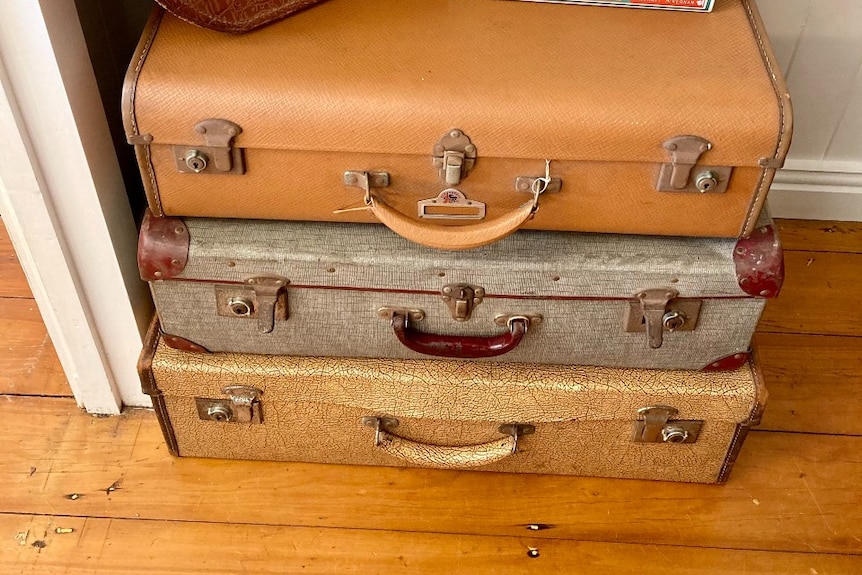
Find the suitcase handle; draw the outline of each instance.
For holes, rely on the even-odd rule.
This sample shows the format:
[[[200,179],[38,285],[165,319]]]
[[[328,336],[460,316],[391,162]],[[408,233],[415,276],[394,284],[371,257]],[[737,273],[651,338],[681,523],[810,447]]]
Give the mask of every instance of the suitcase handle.
[[[534,427],[527,425],[502,425],[500,430],[505,436],[486,443],[464,446],[444,446],[421,443],[397,436],[385,429],[388,418],[368,417],[362,420],[364,424],[375,428],[374,446],[384,453],[418,466],[439,468],[460,469],[487,465],[506,458],[517,453],[519,436],[534,433]]]
[[[409,324],[408,315],[401,313],[395,313],[392,317],[391,325],[396,336],[403,345],[414,351],[426,355],[463,359],[485,358],[499,356],[514,350],[521,342],[528,329],[530,322],[530,318],[523,316],[512,316],[507,323],[509,331],[501,335],[486,337],[460,336],[429,334],[412,330]]]
[[[483,223],[460,226],[441,226],[419,222],[400,213],[379,198],[369,195],[368,208],[381,223],[402,237],[415,243],[429,247],[445,250],[462,250],[484,246],[502,239],[516,231],[530,219],[538,208],[538,199],[527,202],[511,213]]]

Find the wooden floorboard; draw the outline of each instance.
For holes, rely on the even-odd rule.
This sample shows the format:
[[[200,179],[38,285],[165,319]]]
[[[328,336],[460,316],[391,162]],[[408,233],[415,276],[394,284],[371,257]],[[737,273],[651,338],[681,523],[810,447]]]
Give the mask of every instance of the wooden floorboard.
[[[769,394],[767,408],[760,429],[835,434],[862,435],[862,402],[858,399],[862,390],[862,337],[850,337],[765,333],[757,333],[754,341]]]
[[[841,222],[805,220],[778,219],[776,223],[784,250],[796,250],[828,252],[862,253],[862,222]]]
[[[0,298],[0,333],[2,337],[0,344],[0,394],[17,394],[63,396],[71,396],[71,391],[58,358],[34,300],[23,298]]]
[[[859,303],[859,287],[862,283],[862,254],[850,253],[833,253],[785,251],[786,278],[779,297],[768,303],[758,328],[759,331],[831,335],[862,336],[862,307]]]
[[[728,484],[720,486],[493,473],[231,461],[173,458],[168,454],[152,412],[137,410],[119,418],[82,418],[71,400],[15,397],[4,401],[4,422],[10,430],[0,448],[2,462],[0,509],[15,513],[240,523],[524,537],[774,551],[862,554],[862,437],[752,432]],[[528,524],[545,524],[553,527],[529,534]]]
[[[21,267],[2,219],[0,219],[0,297],[13,297],[32,298],[32,294],[23,271]]]
[[[32,575],[79,574],[130,575],[136,574],[197,575],[253,573],[262,575],[292,573],[321,574],[387,574],[446,573],[474,575],[484,573],[596,575],[610,573],[628,575],[651,573],[674,573],[690,575],[711,575],[728,572],[727,567],[748,575],[829,574],[862,572],[862,557],[830,554],[785,553],[551,540],[534,537],[527,533],[518,537],[482,536],[289,527],[43,516],[7,515],[0,517],[0,571]]]

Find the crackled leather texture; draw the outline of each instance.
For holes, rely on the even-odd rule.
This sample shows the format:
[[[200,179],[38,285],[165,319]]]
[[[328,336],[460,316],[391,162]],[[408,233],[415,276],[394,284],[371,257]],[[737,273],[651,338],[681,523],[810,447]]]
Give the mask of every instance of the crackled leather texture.
[[[758,415],[766,397],[754,365],[723,373],[551,366],[396,360],[301,358],[231,354],[189,354],[158,345],[152,360],[152,380],[165,401],[159,417],[167,417],[180,456],[399,466],[417,466],[374,445],[374,429],[360,422],[364,416],[390,416],[400,422],[390,433],[407,441],[431,446],[423,466],[451,468],[455,457],[442,457],[436,446],[461,447],[474,457],[477,445],[507,441],[497,428],[506,423],[534,424],[536,433],[519,438],[517,453],[473,470],[606,476],[700,482],[717,482],[739,431]],[[632,437],[638,408],[665,404],[679,409],[678,419],[705,420],[698,442],[678,445],[634,443]],[[244,385],[260,389],[263,424],[229,424],[200,419],[194,398],[223,398],[223,386]]]
[[[514,189],[516,176],[543,176],[546,159],[552,160],[551,175],[563,179],[561,192],[544,194],[538,212],[524,227],[535,229],[724,237],[750,234],[774,173],[785,156],[791,133],[790,103],[755,8],[748,0],[726,0],[710,14],[698,15],[645,10],[613,11],[587,7],[497,0],[365,0],[360,11],[352,0],[330,0],[251,34],[229,37],[198,29],[170,15],[152,19],[130,68],[123,99],[127,135],[135,143],[152,211],[169,215],[375,223],[369,210],[335,211],[362,206],[363,191],[343,184],[345,170],[384,170],[391,174],[391,186],[374,190],[374,195],[407,217],[417,217],[417,201],[436,197],[445,187],[430,159],[436,142],[453,127],[464,130],[478,150],[474,169],[456,186],[469,199],[487,203],[486,221],[515,212],[530,196]],[[659,165],[670,160],[662,142],[682,134],[702,135],[714,145],[701,159],[702,165],[735,166],[727,192],[719,194],[662,193],[654,190]],[[244,149],[247,171],[243,176],[177,173],[173,144],[204,145],[194,125],[206,118],[225,118],[242,127],[233,145]]]
[[[240,33],[249,31],[282,18],[292,13],[317,3],[323,0],[155,0],[163,7],[181,19],[204,28],[223,32]]]
[[[432,334],[489,337],[506,331],[493,320],[499,315],[539,313],[544,321],[530,326],[519,347],[493,361],[679,369],[700,369],[718,359],[746,351],[766,299],[747,297],[738,284],[733,256],[736,241],[727,239],[650,237],[523,231],[485,248],[454,254],[418,247],[377,226],[299,222],[185,219],[191,239],[189,263],[174,281],[153,282],[150,287],[166,333],[189,340],[209,350],[305,356],[374,357],[417,359],[424,357],[402,345],[377,310],[385,306],[424,310],[427,317],[413,326],[419,331]],[[661,349],[649,349],[645,333],[626,333],[623,322],[633,294],[645,288],[674,288],[684,298],[705,298],[696,330],[666,332]],[[255,275],[279,275],[291,280],[286,292],[288,320],[276,322],[273,332],[260,333],[257,320],[217,314],[216,289],[240,296],[253,294],[241,283]],[[466,322],[455,321],[439,293],[446,284],[461,282],[483,287],[487,295]]]

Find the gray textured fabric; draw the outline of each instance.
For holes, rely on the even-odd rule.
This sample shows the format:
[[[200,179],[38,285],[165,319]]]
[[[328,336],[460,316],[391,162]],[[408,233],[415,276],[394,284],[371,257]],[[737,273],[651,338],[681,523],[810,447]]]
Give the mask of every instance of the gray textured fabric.
[[[671,369],[701,369],[712,361],[747,350],[766,300],[746,296],[738,286],[733,259],[735,240],[630,236],[522,231],[494,245],[464,252],[440,252],[409,243],[382,226],[301,222],[187,219],[191,240],[189,264],[178,278],[197,281],[157,281],[150,285],[165,332],[188,339],[214,352],[226,351],[307,356],[414,358],[426,357],[401,346],[388,323],[375,314],[380,307],[391,306],[422,309],[427,317],[414,327],[423,332],[447,335],[492,336],[505,331],[492,321],[497,314],[541,313],[544,321],[531,327],[519,347],[494,361]],[[630,296],[644,288],[675,288],[681,296],[705,298],[696,331],[665,333],[664,346],[650,350],[644,333],[625,333],[624,320]],[[256,320],[217,315],[215,286],[236,283],[259,274],[276,274],[289,278],[288,296],[289,320],[278,322],[272,334],[259,333]],[[444,284],[462,281],[484,287],[489,294],[467,322],[455,322],[438,294]]]
[[[674,287],[683,297],[746,296],[737,284],[733,256],[736,239],[662,237],[522,231],[492,245],[461,252],[445,252],[413,244],[380,225],[187,218],[191,241],[189,263],[179,278],[218,281],[242,281],[253,274],[278,274],[289,278],[294,285],[402,290],[439,291],[445,283],[466,282],[483,286],[491,295],[627,298],[639,290],[652,287]]]

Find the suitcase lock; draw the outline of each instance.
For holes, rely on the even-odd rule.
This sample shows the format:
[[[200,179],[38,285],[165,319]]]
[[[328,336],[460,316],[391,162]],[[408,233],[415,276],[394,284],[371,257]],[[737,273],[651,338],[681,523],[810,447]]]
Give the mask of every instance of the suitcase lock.
[[[644,290],[634,295],[635,299],[630,301],[625,320],[626,325],[625,332],[646,332],[649,348],[656,349],[662,347],[664,332],[685,331],[693,331],[696,327],[702,302],[697,299],[677,299],[679,294],[676,290],[665,288]]]
[[[288,309],[287,294],[284,288],[291,282],[286,278],[275,276],[253,276],[245,280],[246,286],[220,285],[215,286],[216,303],[218,315],[228,317],[251,319],[257,319],[259,332],[265,334],[272,332],[276,321],[282,321],[288,319]]]
[[[678,410],[672,407],[660,405],[642,408],[638,410],[638,420],[635,426],[634,441],[645,443],[692,443],[696,441],[699,435],[703,422],[699,420],[675,421],[671,420],[678,415]]]
[[[472,144],[470,138],[459,129],[452,129],[434,145],[433,164],[438,170],[440,178],[449,186],[454,186],[459,184],[461,180],[467,176],[470,170],[474,167],[477,156],[476,146]]]
[[[732,167],[704,166],[699,166],[698,161],[703,154],[712,148],[712,143],[703,138],[695,136],[676,136],[664,142],[663,146],[670,156],[670,162],[662,165],[656,185],[657,191],[673,192],[722,193],[726,191],[732,170]]]
[[[241,149],[233,146],[233,139],[242,132],[242,128],[235,123],[222,119],[208,119],[197,123],[193,129],[204,139],[204,145],[173,145],[176,167],[179,172],[197,174],[201,173],[216,174],[245,174],[244,156]]]
[[[227,423],[243,423],[260,424],[263,420],[260,399],[262,392],[256,388],[245,386],[229,386],[222,389],[223,393],[227,395],[228,399],[195,398],[199,419]]]

